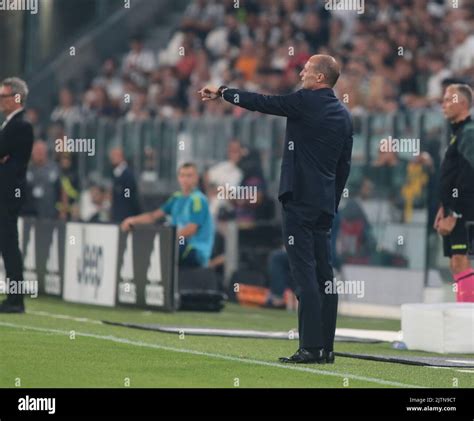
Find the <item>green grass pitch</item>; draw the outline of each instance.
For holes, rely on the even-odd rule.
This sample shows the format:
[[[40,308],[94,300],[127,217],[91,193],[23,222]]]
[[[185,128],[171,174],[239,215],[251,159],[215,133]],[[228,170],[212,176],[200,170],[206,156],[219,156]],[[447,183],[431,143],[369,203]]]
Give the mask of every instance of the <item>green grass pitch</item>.
[[[157,388],[203,387],[222,388],[288,387],[307,388],[436,387],[442,388],[474,387],[474,376],[472,370],[442,369],[385,363],[337,357],[335,365],[317,365],[289,366],[278,363],[278,357],[292,354],[297,349],[297,340],[283,340],[203,337],[144,331],[101,324],[100,320],[146,323],[157,323],[187,327],[205,327],[274,330],[289,330],[296,327],[296,314],[285,311],[245,308],[229,303],[222,313],[179,312],[172,314],[121,308],[105,308],[67,303],[57,299],[43,297],[27,300],[27,313],[22,315],[0,315],[0,388],[22,387],[27,388],[113,388],[134,387]],[[431,355],[427,353],[393,350],[390,344],[358,344],[337,342],[335,351],[363,353]],[[399,321],[339,317],[337,327],[369,329],[400,330]],[[470,356],[457,354],[457,358]]]

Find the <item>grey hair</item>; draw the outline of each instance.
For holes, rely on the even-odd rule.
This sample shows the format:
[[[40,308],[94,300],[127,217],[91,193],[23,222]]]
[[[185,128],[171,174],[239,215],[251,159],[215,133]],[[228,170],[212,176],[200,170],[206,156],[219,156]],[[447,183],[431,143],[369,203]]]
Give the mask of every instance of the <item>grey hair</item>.
[[[1,83],[2,86],[7,86],[11,88],[12,92],[12,94],[21,96],[20,97],[20,103],[23,104],[26,102],[27,97],[29,93],[29,90],[26,82],[23,80],[17,77],[9,77],[11,78],[4,79]]]
[[[460,83],[455,83],[457,84],[452,84],[448,86],[448,87],[456,89],[459,94],[465,98],[470,109],[473,103],[473,94],[472,90],[469,85]]]

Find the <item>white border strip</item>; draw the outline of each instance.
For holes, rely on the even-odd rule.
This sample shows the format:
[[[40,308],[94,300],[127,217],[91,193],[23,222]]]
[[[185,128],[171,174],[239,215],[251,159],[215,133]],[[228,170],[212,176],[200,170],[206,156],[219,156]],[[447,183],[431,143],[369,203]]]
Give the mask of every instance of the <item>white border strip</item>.
[[[313,369],[308,367],[303,367],[295,365],[287,365],[257,360],[234,357],[226,355],[211,353],[188,349],[172,347],[121,338],[109,335],[107,336],[84,332],[77,332],[76,330],[75,335],[113,342],[141,347],[149,348],[195,355],[202,356],[230,361],[264,366],[273,367],[334,377],[345,378],[401,388],[421,388],[424,386],[412,385],[403,383],[368,377],[330,371]],[[4,322],[0,322],[0,326],[49,333],[69,335],[70,331],[37,327]]]
[[[402,340],[402,333],[400,332],[379,330],[368,330],[348,328],[336,328],[336,335],[364,339],[370,339],[391,342],[399,340]],[[38,316],[48,317],[65,320],[69,320],[79,322],[97,324],[104,324],[102,321],[81,317],[76,317],[68,315],[59,314],[42,311],[29,311],[28,309],[27,314]],[[288,336],[289,332],[264,332],[248,330],[228,329],[224,329],[214,328],[210,329],[202,328],[198,328],[182,327],[183,330],[189,332],[210,330],[208,331],[220,331],[225,332],[229,330],[237,331],[244,334],[247,333],[258,333],[275,334],[278,340],[283,333]],[[295,331],[294,339],[298,339],[298,333]],[[163,325],[162,327],[166,330],[169,326]]]

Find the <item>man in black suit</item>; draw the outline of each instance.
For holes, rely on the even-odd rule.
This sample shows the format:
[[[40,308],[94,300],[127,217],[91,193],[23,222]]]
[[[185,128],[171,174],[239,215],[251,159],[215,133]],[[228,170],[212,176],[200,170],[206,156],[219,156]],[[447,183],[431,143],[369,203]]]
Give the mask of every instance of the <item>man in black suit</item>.
[[[229,88],[208,86],[199,91],[204,102],[221,97],[232,104],[254,111],[287,117],[286,137],[282,163],[279,196],[283,209],[283,234],[292,276],[296,285],[296,295],[299,301],[298,317],[299,329],[299,350],[289,358],[279,358],[282,363],[334,363],[333,345],[336,325],[338,296],[328,285],[333,279],[330,248],[330,230],[350,169],[353,129],[350,114],[337,98],[332,90],[340,74],[339,65],[333,57],[325,55],[315,55],[310,58],[301,72],[302,89],[285,96],[269,96]]]
[[[28,93],[28,87],[23,80],[16,78],[9,78],[0,83],[0,112],[7,116],[0,130],[0,252],[3,258],[6,271],[6,276],[10,283],[15,282],[18,287],[23,280],[23,265],[22,256],[19,248],[17,224],[19,212],[24,200],[26,191],[26,176],[27,166],[30,159],[34,137],[32,125],[25,120],[25,113],[24,106]],[[6,300],[0,304],[0,313],[24,313],[23,297],[20,292],[13,294],[9,294]]]
[[[126,218],[137,215],[141,213],[141,208],[139,200],[137,184],[133,172],[129,167],[125,158],[122,148],[118,147],[113,147],[110,151],[109,157],[113,168],[113,184],[111,218],[112,222],[119,224],[123,222]]]

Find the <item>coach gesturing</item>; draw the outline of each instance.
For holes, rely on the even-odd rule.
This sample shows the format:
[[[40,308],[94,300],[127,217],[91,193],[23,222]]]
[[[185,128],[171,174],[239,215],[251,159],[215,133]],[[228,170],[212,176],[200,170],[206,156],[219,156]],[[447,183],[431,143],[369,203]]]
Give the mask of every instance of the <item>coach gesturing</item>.
[[[9,78],[0,83],[0,111],[7,117],[0,129],[0,252],[3,257],[7,278],[17,284],[23,281],[23,266],[22,257],[19,249],[17,224],[19,212],[25,196],[27,166],[31,155],[34,135],[32,125],[25,120],[24,104],[29,91],[25,82],[17,78]],[[19,292],[15,294],[10,294],[5,301],[0,304],[0,313],[24,313],[23,295]]]
[[[353,130],[350,114],[336,97],[332,89],[336,83],[340,74],[339,65],[333,57],[325,55],[315,55],[309,59],[301,73],[302,89],[286,96],[271,96],[241,91],[223,86],[219,88],[208,86],[199,91],[204,102],[221,97],[232,104],[254,111],[287,117],[287,126],[280,181],[279,198],[283,207],[283,233],[285,245],[289,258],[291,273],[297,286],[296,295],[299,301],[298,317],[299,329],[299,350],[290,358],[280,358],[281,362],[296,363],[316,363],[334,362],[333,345],[336,325],[338,294],[325,291],[326,282],[333,280],[330,251],[330,230],[350,169]]]

